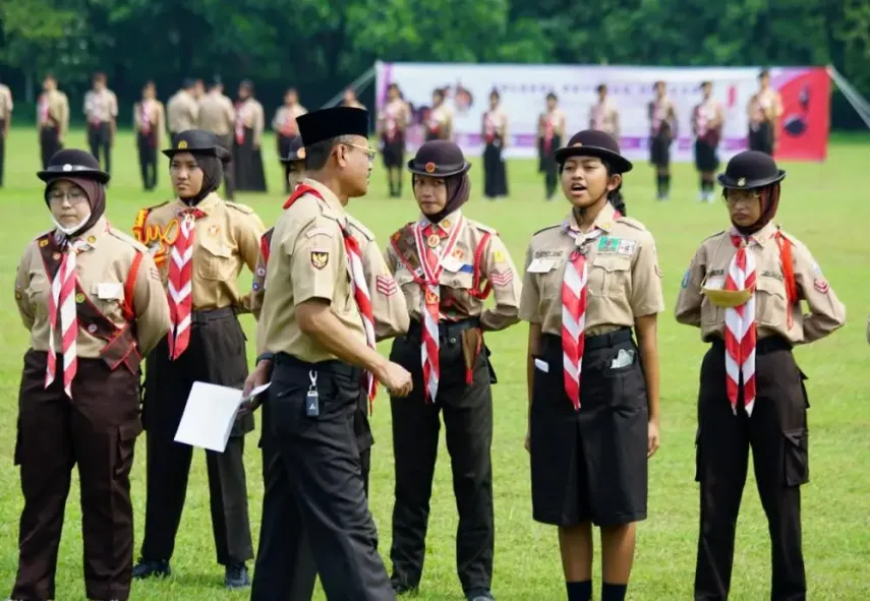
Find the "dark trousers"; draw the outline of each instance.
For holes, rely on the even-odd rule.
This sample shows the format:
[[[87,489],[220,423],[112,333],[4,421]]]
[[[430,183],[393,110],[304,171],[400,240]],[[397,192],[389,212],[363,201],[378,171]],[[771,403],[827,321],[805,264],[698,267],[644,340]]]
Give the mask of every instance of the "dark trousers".
[[[157,173],[157,141],[156,134],[153,130],[150,134],[146,135],[141,132],[137,132],[137,143],[141,175],[144,189],[151,190],[156,187],[158,178]]]
[[[773,125],[768,122],[764,122],[757,125],[755,129],[750,128],[748,139],[748,143],[749,149],[759,151],[769,155],[773,155],[774,149],[774,134]]]
[[[486,144],[483,157],[484,167],[484,195],[489,198],[496,198],[508,195],[508,188],[506,172],[506,164],[502,155],[503,148],[499,139],[494,143]]]
[[[46,126],[40,129],[40,140],[41,158],[43,169],[47,168],[49,161],[53,155],[64,147],[60,141],[58,130],[53,127]]]
[[[111,153],[112,139],[111,124],[107,122],[103,122],[98,125],[88,124],[88,141],[91,154],[99,161],[101,160],[101,152],[103,156],[102,163],[104,170],[111,175]]]
[[[232,160],[225,165],[223,172],[225,185],[225,199],[230,200],[234,200],[235,188],[235,179],[234,166]],[[232,157],[234,145],[234,136],[232,132],[229,134],[217,137],[221,145]]]
[[[308,601],[312,598],[316,580],[317,570],[312,551],[305,530],[286,509],[293,504],[293,492],[282,462],[278,441],[270,432],[272,426],[270,406],[267,397],[262,404],[262,437],[260,442],[263,464],[264,491],[261,530],[256,560],[255,572],[258,576],[252,599],[262,601],[273,599],[277,601]],[[360,462],[365,491],[367,496],[370,465],[371,444],[366,444],[371,438],[367,420],[360,422],[359,415],[360,407],[365,410],[367,403],[366,393],[363,389],[354,420],[354,428],[360,451]],[[301,528],[297,544],[291,549],[286,544],[287,537],[292,535],[294,525]]]
[[[0,187],[2,187],[4,178],[5,166],[5,137],[3,131],[5,127],[5,120],[0,118]]]
[[[808,481],[807,401],[801,374],[785,341],[777,338],[759,340],[756,354],[756,401],[751,418],[744,411],[742,395],[738,400],[738,413],[734,416],[726,394],[724,344],[716,343],[706,355],[702,365],[699,400],[696,480],[700,482],[701,518],[694,593],[696,600],[724,600],[728,598],[731,579],[736,524],[747,473],[749,450],[751,446],[758,491],[768,522],[772,548],[772,601],[797,601],[806,599],[806,580],[801,546],[800,485]]]
[[[393,539],[390,555],[393,565],[393,582],[415,588],[420,582],[423,569],[432,484],[437,454],[440,425],[439,414],[443,413],[448,451],[451,459],[454,491],[459,515],[459,523],[456,537],[457,571],[465,594],[490,589],[494,549],[494,529],[491,457],[490,453],[493,427],[490,376],[485,353],[480,353],[474,366],[472,385],[466,384],[466,369],[460,334],[446,331],[440,341],[440,382],[436,403],[425,401],[421,361],[419,327],[416,323],[409,334],[394,341],[390,358],[410,371],[413,377],[413,392],[408,398],[391,399],[395,465],[395,502],[392,519]]]
[[[167,338],[147,358],[144,423],[147,434],[147,499],[145,533],[141,554],[145,560],[168,560],[172,557],[185,499],[193,448],[173,441],[193,382],[198,381],[241,388],[247,375],[244,335],[232,309],[226,308],[208,312],[194,312],[190,345],[180,358],[170,362]],[[244,434],[253,429],[253,417],[249,413],[239,417],[233,427],[227,447],[223,453],[206,451],[212,525],[218,564],[227,565],[243,562],[253,557],[253,552],[248,513],[246,481],[243,458]]]
[[[298,568],[309,548],[327,598],[339,600],[379,601],[396,599],[377,551],[377,531],[367,507],[353,422],[360,395],[360,370],[335,361],[313,364],[302,362],[280,353],[276,358],[269,398],[268,436],[273,437],[283,472],[283,503],[276,501],[279,488],[266,487],[275,504],[267,511],[265,499],[262,533],[269,533],[269,545],[276,548],[282,538],[280,558],[255,572],[251,600],[288,599],[287,595],[305,588],[311,580],[311,570]],[[311,387],[309,373],[316,371],[319,413],[316,417],[306,415],[306,398]],[[285,566],[298,566],[294,571]]]
[[[48,389],[44,388],[47,353],[30,350],[25,354],[19,401],[18,431],[14,462],[20,466],[24,508],[20,519],[18,573],[11,597],[18,600],[41,601],[55,598],[55,575],[66,501],[70,487],[72,468],[77,464],[79,470],[84,551],[84,572],[87,598],[98,601],[125,600],[129,597],[133,557],[133,509],[131,504],[129,475],[133,464],[135,440],[142,428],[139,416],[139,379],[122,366],[112,372],[102,359],[78,359],[78,371],[72,387],[73,402],[63,393],[63,367],[59,359],[56,380]]]
[[[555,194],[559,179],[558,165],[555,158],[555,151],[561,147],[561,137],[558,135],[554,135],[548,146],[543,138],[539,138],[538,142],[539,158],[539,172],[545,173],[545,185],[546,197],[549,201]]]

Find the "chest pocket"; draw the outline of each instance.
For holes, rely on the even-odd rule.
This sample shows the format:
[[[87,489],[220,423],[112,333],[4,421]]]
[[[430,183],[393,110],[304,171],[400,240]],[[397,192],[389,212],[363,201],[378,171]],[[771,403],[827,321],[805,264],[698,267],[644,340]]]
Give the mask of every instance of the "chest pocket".
[[[88,287],[84,288],[88,294],[88,300],[106,317],[115,324],[124,323],[122,307],[124,302],[124,282],[119,282],[107,281],[100,283],[93,283]]]
[[[463,269],[456,271],[450,271],[445,268],[440,275],[439,282],[440,285],[449,287],[455,290],[457,294],[467,293],[473,286],[473,275],[471,271],[472,267],[463,265]]]
[[[211,235],[203,228],[202,236],[198,230],[196,241],[199,252],[195,253],[194,264],[197,275],[205,280],[218,280],[225,281],[234,279],[237,275],[237,270],[239,263],[235,255],[234,249],[224,237]]]
[[[561,289],[564,278],[565,268],[565,257],[558,257],[550,259],[552,266],[547,265],[547,271],[539,272],[535,274],[538,280],[538,284],[541,300],[548,301],[552,301],[555,299],[561,299]]]
[[[596,296],[617,297],[629,298],[630,294],[630,279],[631,257],[615,254],[600,255],[593,256],[588,271],[588,283],[589,293]]]
[[[756,320],[758,324],[784,329],[786,325],[788,312],[785,284],[775,278],[760,276],[757,280],[757,291],[756,295],[757,309]]]

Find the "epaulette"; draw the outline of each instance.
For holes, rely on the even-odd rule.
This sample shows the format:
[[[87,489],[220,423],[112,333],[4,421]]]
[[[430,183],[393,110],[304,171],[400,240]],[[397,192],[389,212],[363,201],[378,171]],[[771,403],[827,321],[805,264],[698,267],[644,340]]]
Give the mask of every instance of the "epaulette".
[[[484,232],[494,235],[498,236],[498,231],[495,229],[473,220],[468,220],[474,227]]]
[[[639,221],[627,216],[622,216],[616,219],[617,222],[628,226],[638,230],[644,232],[648,231],[646,227]]]
[[[370,230],[354,217],[348,215],[348,222],[349,226],[359,231],[367,240],[371,241],[375,240],[375,236]]]
[[[544,232],[552,229],[561,227],[561,224],[553,224],[555,225],[548,226],[537,231],[532,235],[535,236]]]
[[[143,252],[148,252],[148,249],[140,242],[131,236],[115,228],[109,227],[108,233],[117,239],[130,245],[138,251]]]
[[[227,206],[247,215],[254,214],[254,209],[246,205],[238,203],[231,201],[224,201]]]

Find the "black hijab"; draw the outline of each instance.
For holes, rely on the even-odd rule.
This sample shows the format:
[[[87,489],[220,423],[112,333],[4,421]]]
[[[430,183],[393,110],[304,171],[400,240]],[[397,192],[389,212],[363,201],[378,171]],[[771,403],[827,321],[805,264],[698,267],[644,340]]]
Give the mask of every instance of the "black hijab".
[[[83,190],[87,198],[91,213],[89,219],[77,230],[66,238],[73,238],[88,230],[94,226],[105,213],[106,205],[106,200],[105,185],[91,178],[70,176],[65,176],[50,180],[47,184],[44,193],[45,203],[50,207],[49,193],[56,182],[63,180],[69,181]]]

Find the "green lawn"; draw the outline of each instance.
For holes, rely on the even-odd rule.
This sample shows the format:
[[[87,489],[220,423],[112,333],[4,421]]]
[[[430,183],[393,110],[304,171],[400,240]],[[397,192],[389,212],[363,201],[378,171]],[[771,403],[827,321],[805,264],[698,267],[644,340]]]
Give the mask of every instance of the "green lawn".
[[[788,231],[807,243],[848,310],[848,325],[832,337],[796,353],[809,378],[812,480],[804,490],[804,544],[811,599],[870,600],[870,582],[866,578],[870,549],[870,469],[859,462],[870,457],[870,387],[865,326],[870,306],[867,284],[870,279],[866,173],[870,139],[852,138],[833,144],[826,164],[789,164],[778,219]],[[676,165],[671,203],[654,203],[654,173],[643,163],[627,177],[625,189],[630,214],[643,222],[655,234],[663,268],[667,309],[661,320],[663,434],[661,449],[651,462],[649,519],[642,523],[629,599],[666,600],[691,599],[698,524],[698,493],[694,480],[694,442],[698,372],[704,348],[697,331],[675,324],[672,306],[684,271],[700,241],[728,225],[724,206],[696,204],[697,178],[692,165]],[[493,590],[500,600],[526,601],[559,599],[565,596],[555,530],[532,522],[527,455],[522,446],[526,426],[525,325],[489,338],[500,383],[495,387],[494,483],[497,532]],[[14,129],[7,141],[6,187],[0,191],[5,220],[0,247],[0,289],[8,296],[0,315],[3,344],[0,353],[0,446],[2,487],[0,496],[0,599],[13,584],[17,562],[16,549],[21,498],[12,456],[15,435],[17,390],[27,338],[12,301],[14,272],[22,250],[30,239],[51,226],[40,181],[35,177],[39,155],[35,131]],[[173,564],[174,576],[167,581],[134,584],[134,600],[186,600],[246,599],[246,593],[225,593],[212,542],[203,454],[197,453]],[[532,161],[513,161],[509,167],[511,199],[491,205],[482,199],[482,171],[478,163],[472,171],[475,189],[466,213],[498,229],[516,260],[521,262],[531,234],[561,219],[568,208],[564,202],[543,202],[543,184]],[[455,572],[455,509],[446,448],[442,448],[434,486],[427,561],[420,597],[433,600],[459,600],[463,596]],[[766,524],[753,482],[749,481],[738,533],[732,600],[756,601],[769,597],[769,548]],[[171,197],[165,160],[162,156],[159,192],[142,192],[132,136],[124,131],[117,140],[108,213],[117,228],[128,230],[138,208],[163,202]],[[389,552],[393,477],[389,402],[380,394],[373,418],[375,438],[371,507],[380,530],[382,552]],[[373,229],[381,241],[416,214],[406,179],[404,200],[388,200],[384,175],[377,165],[369,197],[354,200],[348,209]],[[84,599],[79,501],[75,492],[70,499],[59,562],[58,599]],[[252,205],[267,224],[274,222],[284,198],[281,167],[273,157],[273,139],[265,142],[270,195],[242,195],[239,201]],[[258,537],[262,493],[261,468],[255,434],[248,437],[247,460],[252,524]],[[141,542],[145,503],[145,452],[140,441],[133,479],[137,550]],[[254,322],[249,316],[242,320],[253,351]],[[85,133],[73,131],[67,144],[85,146]]]

